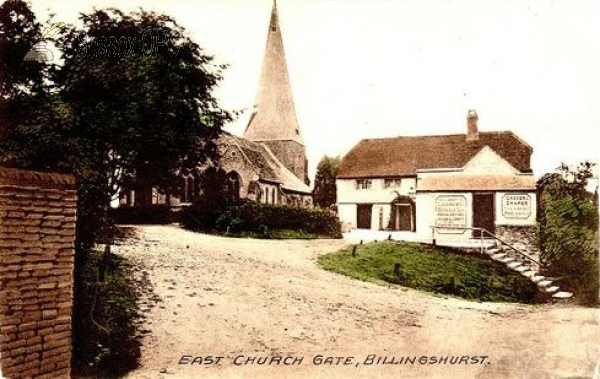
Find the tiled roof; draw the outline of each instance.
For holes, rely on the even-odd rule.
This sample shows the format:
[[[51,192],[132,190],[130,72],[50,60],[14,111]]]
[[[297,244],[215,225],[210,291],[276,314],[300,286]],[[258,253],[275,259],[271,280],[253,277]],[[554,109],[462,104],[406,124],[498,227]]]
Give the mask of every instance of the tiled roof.
[[[260,179],[281,184],[281,186],[285,189],[297,192],[308,193],[312,192],[310,188],[280,162],[270,150],[267,146],[262,143],[250,141],[244,138],[238,137],[226,132],[222,132],[220,139],[219,144],[236,145],[242,152],[244,157],[254,168]]]
[[[384,177],[416,175],[417,170],[424,169],[449,168],[461,168],[485,146],[488,146],[522,173],[531,173],[530,158],[533,149],[526,143],[510,131],[501,132],[479,132],[479,140],[467,141],[465,134],[450,135],[402,137],[379,139],[369,139],[363,140],[357,145],[343,158],[338,171],[338,178]]]

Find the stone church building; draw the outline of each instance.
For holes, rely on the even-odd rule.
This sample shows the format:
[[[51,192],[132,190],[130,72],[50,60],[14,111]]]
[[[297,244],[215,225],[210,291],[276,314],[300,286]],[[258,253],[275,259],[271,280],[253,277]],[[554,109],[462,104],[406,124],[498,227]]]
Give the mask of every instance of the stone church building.
[[[536,221],[537,204],[535,179],[530,166],[530,160],[533,149],[524,141],[510,131],[488,132],[478,132],[478,114],[472,109],[467,116],[467,133],[454,135],[412,136],[363,140],[342,159],[336,180],[339,217],[347,229],[383,230],[403,234],[398,238],[411,237],[415,240],[426,241],[433,239],[456,241],[478,237],[481,232],[471,228],[483,228],[491,233],[502,235],[533,228]]]
[[[223,131],[218,141],[220,156],[219,167],[227,173],[227,191],[233,199],[244,198],[262,203],[301,206],[312,206],[312,191],[308,184],[307,160],[304,141],[297,121],[281,33],[279,25],[276,3],[273,3],[264,58],[262,65],[254,110],[242,138]],[[156,189],[147,189],[148,193],[137,194],[132,190],[123,191],[120,197],[120,206],[142,206],[165,204],[176,206],[189,204],[199,196],[202,186],[200,175],[206,167],[199,167],[193,170],[180,172],[181,184],[181,192],[178,197],[162,194]]]

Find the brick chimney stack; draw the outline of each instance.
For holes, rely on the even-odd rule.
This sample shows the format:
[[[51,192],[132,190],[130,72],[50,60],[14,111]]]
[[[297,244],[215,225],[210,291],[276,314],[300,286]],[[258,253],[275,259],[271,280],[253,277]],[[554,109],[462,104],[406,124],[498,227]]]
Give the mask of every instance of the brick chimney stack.
[[[468,111],[467,120],[467,129],[468,127],[466,139],[468,141],[475,141],[479,139],[478,127],[477,126],[478,120],[478,116],[476,110],[470,110]]]

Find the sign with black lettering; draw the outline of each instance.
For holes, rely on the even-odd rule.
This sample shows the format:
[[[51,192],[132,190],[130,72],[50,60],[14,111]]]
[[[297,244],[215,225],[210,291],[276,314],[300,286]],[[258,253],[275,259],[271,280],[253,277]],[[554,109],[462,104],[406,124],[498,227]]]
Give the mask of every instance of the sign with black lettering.
[[[502,197],[502,214],[505,218],[518,219],[526,219],[530,217],[532,210],[531,199],[530,195],[526,194],[507,194]]]
[[[435,212],[436,216],[436,227],[442,227],[463,228],[467,227],[467,201],[464,195],[439,195],[436,200]],[[438,229],[438,232],[443,233],[464,233],[465,229]]]

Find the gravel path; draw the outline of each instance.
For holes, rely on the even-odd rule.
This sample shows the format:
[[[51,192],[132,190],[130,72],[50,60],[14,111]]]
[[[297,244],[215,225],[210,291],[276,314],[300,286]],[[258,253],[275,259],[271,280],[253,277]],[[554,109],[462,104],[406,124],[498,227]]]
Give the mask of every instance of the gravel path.
[[[115,252],[132,260],[140,269],[135,272],[145,294],[142,306],[145,317],[141,367],[128,375],[127,379],[232,378],[509,378],[568,378],[591,377],[598,358],[598,310],[559,304],[537,306],[472,302],[436,296],[409,289],[395,289],[358,281],[319,269],[316,263],[317,255],[341,249],[345,244],[343,240],[277,241],[225,238],[194,233],[171,226],[137,226],[137,237],[113,248]]]

